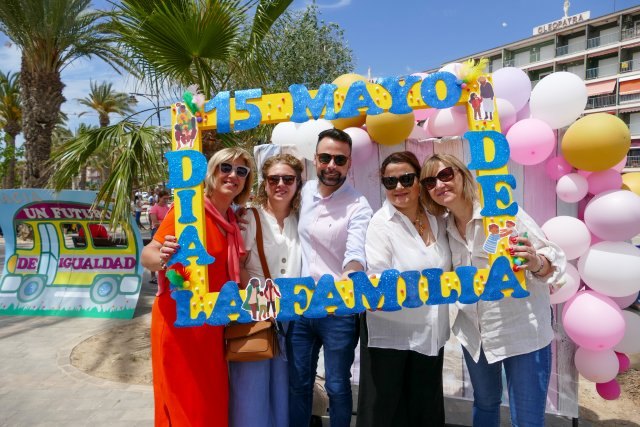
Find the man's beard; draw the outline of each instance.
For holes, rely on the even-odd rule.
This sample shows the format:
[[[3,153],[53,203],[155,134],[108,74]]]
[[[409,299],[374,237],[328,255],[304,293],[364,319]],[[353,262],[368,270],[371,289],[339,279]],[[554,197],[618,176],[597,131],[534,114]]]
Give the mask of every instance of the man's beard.
[[[331,187],[337,187],[343,184],[346,180],[346,176],[344,176],[338,172],[336,176],[328,177],[326,175],[326,171],[323,170],[317,173],[317,176],[320,182],[326,186]]]

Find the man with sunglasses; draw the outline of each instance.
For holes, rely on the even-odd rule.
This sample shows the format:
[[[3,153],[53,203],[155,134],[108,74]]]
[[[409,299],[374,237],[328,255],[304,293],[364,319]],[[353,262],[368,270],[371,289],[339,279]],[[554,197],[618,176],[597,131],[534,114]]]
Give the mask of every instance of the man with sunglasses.
[[[336,281],[347,278],[350,272],[365,270],[365,241],[367,226],[373,213],[366,198],[345,181],[351,162],[351,137],[339,129],[328,129],[319,134],[314,161],[318,179],[309,182],[302,188],[300,215],[298,227],[302,253],[302,277],[310,276],[317,281],[325,274],[331,274]],[[324,347],[326,387],[330,402],[329,412],[332,427],[350,426],[353,405],[350,380],[350,369],[354,359],[354,352],[358,339],[358,316],[330,316],[319,319],[308,319],[303,317],[291,323],[287,334],[287,349],[289,364],[290,390],[289,411],[290,426],[309,427],[311,414],[314,384],[320,347]]]

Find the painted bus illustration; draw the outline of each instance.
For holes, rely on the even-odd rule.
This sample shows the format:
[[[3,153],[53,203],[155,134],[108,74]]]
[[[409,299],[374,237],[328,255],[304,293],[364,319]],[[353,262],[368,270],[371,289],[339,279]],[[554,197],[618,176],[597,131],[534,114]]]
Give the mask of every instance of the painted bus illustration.
[[[93,210],[90,203],[47,201],[39,201],[21,206],[12,217],[15,234],[15,250],[13,254],[7,253],[5,273],[0,283],[0,294],[13,294],[21,304],[35,301],[47,290],[65,290],[57,293],[62,297],[87,293],[94,304],[105,305],[120,295],[137,297],[141,286],[138,242],[130,224],[123,224],[113,231],[100,221],[100,211]]]

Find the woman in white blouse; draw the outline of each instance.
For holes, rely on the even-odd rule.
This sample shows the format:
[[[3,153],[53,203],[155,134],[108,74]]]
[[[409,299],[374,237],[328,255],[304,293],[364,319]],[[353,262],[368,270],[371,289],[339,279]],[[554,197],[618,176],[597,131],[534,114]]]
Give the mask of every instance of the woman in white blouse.
[[[496,301],[482,301],[468,305],[458,304],[459,309],[452,328],[453,333],[461,343],[474,391],[473,426],[499,426],[502,394],[502,366],[506,373],[512,424],[519,426],[544,426],[544,416],[551,366],[551,343],[553,336],[549,291],[549,287],[555,285],[564,272],[567,260],[561,249],[545,239],[543,232],[523,210],[519,209],[516,219],[517,237],[509,239],[511,256],[524,258],[524,263],[518,268],[526,270],[527,289],[531,294],[524,299],[506,298]],[[471,173],[461,161],[450,155],[435,155],[424,163],[421,173],[421,184],[426,188],[426,204],[435,215],[447,215],[447,232],[452,255],[453,267],[472,265],[479,268],[488,268],[488,255],[483,246],[487,242],[478,200],[476,183]]]
[[[303,169],[302,163],[292,155],[280,154],[267,159],[262,168],[262,179],[254,204],[261,220],[264,251],[268,268],[273,278],[284,277],[300,277],[301,255],[297,229],[297,213],[300,202],[301,177]],[[281,354],[267,361],[229,363],[230,387],[230,410],[229,425],[233,427],[258,426],[273,427],[288,427],[288,378],[284,344],[281,343]],[[244,218],[248,221],[242,233],[248,255],[241,271],[242,283],[248,283],[249,278],[259,278],[262,284],[266,283],[257,249],[256,238],[256,222],[253,213],[247,213]]]
[[[423,426],[444,425],[444,410],[442,380],[443,348],[449,336],[448,306],[425,306],[409,308],[394,312],[367,312],[361,324],[361,358],[357,426]],[[426,211],[419,181],[420,165],[415,155],[409,151],[390,154],[383,162],[380,170],[382,183],[386,190],[386,199],[382,208],[375,213],[369,225],[366,238],[366,256],[369,274],[380,275],[383,270],[418,271],[429,268],[451,269],[451,258],[444,222]]]

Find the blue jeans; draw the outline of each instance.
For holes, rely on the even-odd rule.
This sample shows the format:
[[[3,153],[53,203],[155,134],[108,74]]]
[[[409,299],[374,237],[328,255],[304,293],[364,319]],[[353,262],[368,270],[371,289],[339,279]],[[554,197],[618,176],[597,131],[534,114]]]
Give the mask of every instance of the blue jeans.
[[[325,385],[329,398],[331,427],[349,427],[351,419],[353,406],[350,379],[350,369],[354,360],[354,352],[358,339],[358,316],[329,316],[321,319],[311,319],[303,318],[289,323],[289,329],[287,333],[287,357],[289,361],[289,419],[291,427],[308,427],[311,417],[313,390],[320,347],[324,347],[324,355],[326,379]]]
[[[551,344],[543,348],[526,354],[509,357],[499,362],[489,364],[482,350],[477,364],[463,346],[463,352],[474,390],[473,419],[473,426],[490,427],[500,425],[500,408],[502,397],[502,366],[505,370],[509,397],[509,403],[512,426],[517,427],[543,426],[547,394],[551,370]]]

